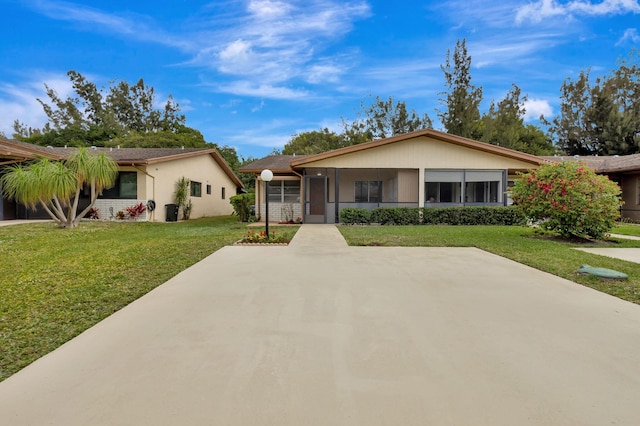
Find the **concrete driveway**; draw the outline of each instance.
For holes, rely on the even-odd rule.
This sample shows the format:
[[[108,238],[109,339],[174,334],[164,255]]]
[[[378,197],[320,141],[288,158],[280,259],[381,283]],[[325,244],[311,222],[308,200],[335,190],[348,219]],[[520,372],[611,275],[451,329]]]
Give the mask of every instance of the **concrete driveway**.
[[[410,248],[348,247],[334,226],[304,225],[289,247],[226,247],[171,280],[0,384],[0,425],[525,425],[640,425],[640,307],[474,248]]]

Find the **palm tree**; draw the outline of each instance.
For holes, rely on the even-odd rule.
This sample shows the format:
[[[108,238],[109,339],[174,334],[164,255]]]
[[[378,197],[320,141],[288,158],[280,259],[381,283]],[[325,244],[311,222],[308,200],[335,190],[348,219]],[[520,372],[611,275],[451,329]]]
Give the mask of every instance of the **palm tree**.
[[[64,161],[53,161],[43,158],[27,165],[19,164],[9,167],[7,173],[0,177],[0,185],[6,197],[33,208],[39,203],[53,220],[61,227],[72,228],[76,227],[81,218],[85,216],[95,203],[98,195],[102,190],[113,186],[117,177],[118,167],[115,161],[103,153],[92,155],[85,148],[81,148]],[[77,208],[81,192],[85,184],[89,185],[91,194],[90,203],[83,211],[77,214]]]

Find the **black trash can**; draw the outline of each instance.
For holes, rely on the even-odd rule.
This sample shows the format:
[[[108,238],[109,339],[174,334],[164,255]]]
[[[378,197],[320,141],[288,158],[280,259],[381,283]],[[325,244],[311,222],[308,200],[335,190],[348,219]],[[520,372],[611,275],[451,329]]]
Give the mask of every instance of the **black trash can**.
[[[179,205],[175,204],[167,204],[165,205],[166,213],[166,221],[169,222],[175,222],[179,219],[178,218]]]

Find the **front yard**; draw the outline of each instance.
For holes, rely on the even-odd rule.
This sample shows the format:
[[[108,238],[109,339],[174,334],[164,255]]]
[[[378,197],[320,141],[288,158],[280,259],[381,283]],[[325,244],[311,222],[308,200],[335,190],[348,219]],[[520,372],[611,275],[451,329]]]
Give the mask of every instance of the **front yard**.
[[[232,244],[247,234],[247,225],[237,223],[237,216],[206,218],[174,223],[83,222],[76,229],[61,229],[50,223],[36,223],[0,227],[0,346],[0,381],[32,362],[153,289],[175,275],[224,246]]]
[[[340,230],[350,245],[380,246],[477,247],[535,268],[570,280],[634,303],[640,304],[640,264],[587,253],[573,249],[577,247],[591,247],[640,248],[640,241],[634,240],[613,239],[612,241],[589,244],[569,242],[554,238],[537,236],[532,229],[518,226],[340,226]],[[583,264],[612,269],[629,274],[629,279],[622,281],[609,281],[590,276],[576,274],[576,270]],[[632,234],[635,225],[624,225],[620,233]],[[620,232],[615,228],[614,233]]]
[[[169,224],[147,223],[84,222],[76,229],[60,229],[49,222],[0,227],[0,367],[0,381],[42,356],[222,247],[232,244],[257,228],[248,228],[231,217],[207,218]],[[640,265],[573,250],[578,244],[536,236],[531,230],[521,227],[489,226],[339,226],[340,230],[351,245],[410,246],[474,246],[585,285],[635,303],[640,303]],[[619,270],[630,275],[627,281],[609,282],[586,276],[578,276],[575,272],[582,263]],[[612,242],[598,243],[598,247],[640,247],[640,241],[617,240]],[[273,227],[278,232],[295,233],[295,229]],[[636,229],[628,225],[619,232],[633,233]]]

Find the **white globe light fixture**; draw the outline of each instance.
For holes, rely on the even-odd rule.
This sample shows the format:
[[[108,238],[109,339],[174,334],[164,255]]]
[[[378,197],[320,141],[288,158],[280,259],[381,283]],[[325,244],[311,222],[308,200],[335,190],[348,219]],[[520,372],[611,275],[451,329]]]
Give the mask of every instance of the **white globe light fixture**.
[[[267,169],[266,169],[262,171],[260,175],[262,181],[269,182],[273,179],[273,173],[271,170]]]
[[[261,180],[265,182],[265,229],[267,241],[269,240],[269,183],[273,178],[273,173],[270,169],[266,169],[261,172],[260,176]]]

